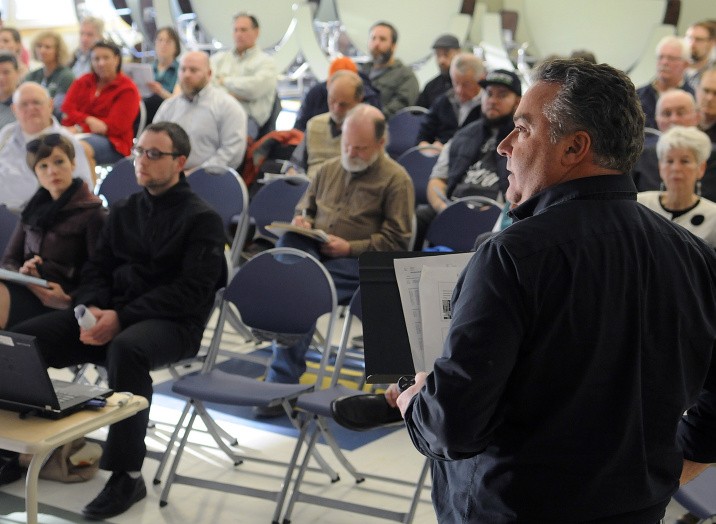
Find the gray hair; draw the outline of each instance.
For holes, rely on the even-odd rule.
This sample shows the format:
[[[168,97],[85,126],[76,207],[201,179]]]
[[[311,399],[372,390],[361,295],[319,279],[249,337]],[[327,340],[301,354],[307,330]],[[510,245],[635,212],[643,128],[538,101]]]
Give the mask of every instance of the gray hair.
[[[550,140],[553,144],[568,134],[578,131],[585,131],[591,138],[594,163],[606,169],[614,169],[625,173],[629,173],[642,152],[643,146],[644,113],[632,82],[626,74],[606,64],[593,64],[581,59],[554,59],[543,62],[534,73],[533,80],[558,84],[560,88],[552,101],[544,106],[543,113],[550,124]]]
[[[662,38],[659,42],[656,47],[656,55],[658,56],[661,52],[662,48],[667,45],[678,46],[680,50],[682,59],[688,62],[690,59],[690,50],[684,39],[673,35],[667,35]]]
[[[49,92],[45,87],[40,84],[36,82],[30,81],[25,81],[19,85],[12,95],[12,100],[13,104],[17,104],[22,91],[26,90],[29,87],[34,87],[39,88],[43,92],[49,102],[51,98]]]
[[[694,153],[697,164],[701,165],[708,160],[712,150],[712,144],[707,134],[695,127],[674,126],[662,134],[658,140],[656,148],[657,156],[660,162],[667,154],[670,150],[680,148],[687,149]]]
[[[485,74],[485,68],[482,60],[478,57],[471,53],[461,52],[454,57],[450,66],[450,72],[456,72],[460,74],[464,74],[473,73],[475,80],[480,81]]]
[[[97,17],[91,16],[87,16],[81,20],[80,25],[88,24],[93,26],[101,38],[104,32],[104,28],[105,24],[103,19]]]

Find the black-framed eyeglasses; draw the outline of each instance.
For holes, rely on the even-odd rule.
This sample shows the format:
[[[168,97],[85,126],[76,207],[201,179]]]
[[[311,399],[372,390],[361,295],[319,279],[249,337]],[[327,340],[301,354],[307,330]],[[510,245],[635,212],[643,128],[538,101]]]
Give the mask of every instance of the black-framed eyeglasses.
[[[174,158],[181,156],[181,153],[175,152],[164,152],[159,150],[155,148],[145,149],[138,146],[134,146],[131,151],[135,158],[139,158],[144,155],[150,160],[159,160],[163,156],[171,156]]]
[[[31,153],[37,153],[41,146],[56,147],[60,142],[60,133],[52,133],[41,136],[27,143],[26,150]]]

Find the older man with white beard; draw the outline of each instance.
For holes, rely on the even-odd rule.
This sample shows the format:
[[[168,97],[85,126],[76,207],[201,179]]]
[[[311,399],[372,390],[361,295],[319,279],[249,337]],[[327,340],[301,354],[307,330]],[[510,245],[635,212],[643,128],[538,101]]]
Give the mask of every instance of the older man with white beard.
[[[341,156],[323,164],[296,208],[293,224],[306,229],[320,229],[328,233],[328,242],[320,243],[297,233],[288,233],[281,237],[279,245],[299,248],[317,257],[323,263],[334,279],[339,304],[347,304],[358,285],[358,256],[367,251],[398,251],[407,249],[411,235],[411,225],[414,208],[414,192],[412,182],[405,170],[384,153],[387,132],[385,118],[378,108],[360,103],[344,119],[341,141]],[[306,368],[305,355],[312,336],[312,331],[303,337],[291,348],[274,344],[274,357],[266,381],[296,384]],[[269,409],[255,410],[256,417],[279,416],[284,411]]]

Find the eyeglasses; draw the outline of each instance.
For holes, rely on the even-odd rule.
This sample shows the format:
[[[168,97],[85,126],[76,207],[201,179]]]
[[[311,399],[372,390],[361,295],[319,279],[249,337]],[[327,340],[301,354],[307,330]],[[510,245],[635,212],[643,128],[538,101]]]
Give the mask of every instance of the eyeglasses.
[[[163,156],[171,156],[174,158],[181,156],[181,153],[175,152],[164,152],[159,150],[155,148],[147,149],[138,146],[134,146],[131,151],[135,158],[139,158],[145,155],[150,160],[159,160]]]
[[[52,133],[50,134],[44,135],[27,143],[26,150],[31,153],[37,153],[41,146],[56,147],[60,142],[62,136],[58,133]]]

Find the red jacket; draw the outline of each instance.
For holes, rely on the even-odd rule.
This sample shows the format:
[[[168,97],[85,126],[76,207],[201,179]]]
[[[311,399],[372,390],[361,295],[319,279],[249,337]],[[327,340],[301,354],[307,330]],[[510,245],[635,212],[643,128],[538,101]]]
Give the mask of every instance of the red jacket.
[[[85,122],[86,116],[93,116],[100,119],[108,126],[107,137],[117,152],[125,156],[129,156],[134,137],[133,124],[139,112],[140,95],[133,81],[120,72],[114,80],[108,84],[95,96],[97,89],[97,76],[93,73],[88,73],[76,79],[71,85],[62,104],[62,111],[66,116],[62,121],[62,125],[69,126],[80,125],[84,132],[90,132],[89,128]]]

